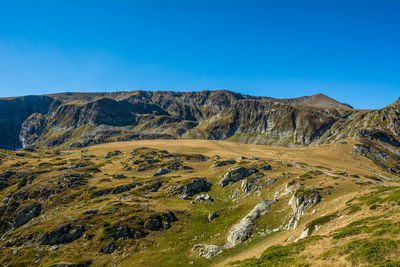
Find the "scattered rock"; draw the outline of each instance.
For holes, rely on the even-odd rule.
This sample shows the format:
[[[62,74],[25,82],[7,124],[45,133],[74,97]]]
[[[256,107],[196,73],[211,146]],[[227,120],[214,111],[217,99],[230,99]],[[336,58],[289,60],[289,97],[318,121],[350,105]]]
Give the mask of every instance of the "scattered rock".
[[[65,173],[61,175],[60,178],[64,183],[66,187],[79,187],[87,184],[86,178],[92,176],[90,175],[85,175],[87,176],[77,173]]]
[[[266,184],[269,186],[273,185],[277,180],[276,178],[269,178],[267,179],[266,180]]]
[[[237,162],[234,160],[227,160],[225,161],[219,161],[213,162],[215,163],[211,166],[212,168],[225,166],[230,164],[234,164]]]
[[[116,174],[111,177],[114,179],[123,179],[128,178],[123,174]]]
[[[100,249],[100,252],[106,254],[111,254],[115,251],[116,245],[114,239],[112,239],[112,240],[105,245],[105,246]]]
[[[200,194],[199,196],[198,194],[193,202],[194,203],[201,202],[206,203],[210,203],[214,201],[214,199],[210,196],[207,194]]]
[[[208,192],[210,189],[212,185],[212,183],[207,181],[206,178],[196,178],[191,182],[187,184],[187,185],[182,188],[182,193],[187,196],[193,196],[196,194],[203,192]]]
[[[302,233],[299,238],[300,239],[298,240],[303,239],[308,236],[309,232],[309,231],[308,227],[307,229],[305,229]]]
[[[112,189],[111,193],[114,194],[118,194],[129,191],[131,190],[131,186],[129,185],[120,185],[122,186],[118,186]]]
[[[121,154],[122,152],[118,150],[115,151],[109,152],[108,152],[105,157],[105,159],[109,159],[110,158]]]
[[[162,228],[167,229],[171,228],[170,227],[170,223],[178,220],[173,212],[170,211],[165,213],[159,214],[153,214],[148,217],[144,225],[146,230],[154,231],[158,231],[162,229]]]
[[[12,240],[10,240],[6,241],[6,243],[4,245],[4,247],[10,247],[14,245],[16,243]]]
[[[241,187],[242,191],[246,194],[251,191],[252,187],[252,184],[247,180],[243,180]]]
[[[290,200],[288,204],[292,206],[293,212],[292,217],[289,222],[287,227],[288,229],[293,228],[294,230],[297,226],[297,222],[300,218],[308,209],[321,201],[321,197],[318,191],[312,188],[307,190],[300,188],[295,192],[293,196]]]
[[[223,248],[222,246],[213,245],[201,244],[197,244],[193,247],[192,251],[196,252],[198,256],[203,257],[209,259],[214,256],[222,252]]]
[[[150,215],[145,223],[145,229],[147,230],[154,231],[158,231],[162,229],[162,220],[161,216],[154,214],[155,215]]]
[[[112,192],[113,189],[111,188],[104,188],[106,189],[101,189],[97,191],[92,194],[93,197],[99,197],[105,195],[106,195]]]
[[[94,210],[89,210],[84,212],[83,214],[88,215],[98,214],[97,213],[97,209],[92,209]]]
[[[243,167],[239,166],[236,165],[236,166],[229,168],[224,175],[219,184],[223,187],[241,180],[257,172],[259,172],[255,169],[249,169],[249,170]]]
[[[157,181],[153,183],[152,188],[150,191],[151,192],[156,192],[161,188],[162,184],[162,183],[161,181]]]
[[[270,164],[266,163],[262,168],[262,170],[267,171],[272,170],[272,168]]]
[[[173,213],[175,212],[169,211],[165,213],[162,213],[162,218],[168,222],[173,222],[178,221],[178,220],[175,214]]]
[[[246,194],[250,192],[250,191],[254,191],[262,189],[262,181],[259,179],[261,178],[265,175],[261,173],[256,173],[252,175],[250,176],[252,177],[244,179],[242,182],[241,188],[244,193]]]
[[[164,168],[160,168],[157,172],[153,174],[153,177],[159,176],[167,174],[171,172],[169,169]]]
[[[85,230],[84,226],[82,225],[73,226],[69,223],[63,225],[52,231],[46,233],[42,236],[41,240],[41,244],[44,245],[54,245],[70,243],[77,239],[81,237]]]
[[[208,220],[210,221],[212,221],[216,218],[220,216],[215,213],[217,212],[210,212],[208,215]]]
[[[258,203],[252,211],[238,223],[230,233],[227,239],[227,242],[224,246],[224,248],[231,248],[241,243],[249,238],[252,234],[254,227],[254,221],[260,217],[268,212],[268,208],[273,204],[273,200],[263,200],[262,202]]]
[[[200,244],[195,245],[192,250],[202,257],[209,258],[222,252],[223,249],[230,248],[234,247],[248,239],[252,234],[254,227],[254,221],[260,217],[268,212],[268,208],[273,204],[273,200],[264,200],[257,204],[249,214],[242,219],[233,229],[228,236],[227,241],[223,246]]]
[[[13,227],[15,228],[19,227],[23,225],[32,219],[38,216],[41,212],[42,208],[40,204],[38,203],[34,203],[26,207],[20,212],[17,214],[14,220]]]

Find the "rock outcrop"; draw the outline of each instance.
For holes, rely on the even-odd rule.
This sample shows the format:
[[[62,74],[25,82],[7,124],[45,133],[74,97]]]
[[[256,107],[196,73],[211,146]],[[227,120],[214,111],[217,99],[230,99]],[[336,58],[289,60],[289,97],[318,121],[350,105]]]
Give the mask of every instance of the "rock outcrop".
[[[111,254],[115,251],[116,247],[115,240],[113,239],[111,240],[105,245],[100,249],[100,252],[106,254]]]
[[[16,228],[21,226],[25,224],[31,220],[32,219],[40,215],[42,208],[41,204],[37,203],[33,203],[23,209],[16,215],[13,223],[13,227]]]
[[[196,136],[211,139],[221,139],[236,135],[251,133],[258,134],[267,133],[265,138],[289,136],[294,133],[296,141],[309,142],[319,137],[336,121],[352,112],[351,108],[325,96],[318,95],[293,99],[275,99],[267,97],[257,97],[225,91],[179,92],[156,92],[135,91],[131,92],[97,93],[82,94],[78,93],[69,93],[44,96],[31,96],[0,99],[0,121],[0,130],[4,129],[0,144],[1,148],[13,149],[37,145],[48,146],[57,146],[69,142],[73,148],[118,140],[157,139],[166,139]],[[201,123],[213,118],[213,123],[201,130],[196,127]],[[314,116],[321,118],[321,123],[302,122]],[[133,132],[127,129],[126,126],[136,126],[141,125],[140,130]],[[74,138],[74,132],[85,127],[78,138]],[[321,107],[327,108],[330,112],[323,111]],[[55,134],[49,134],[51,129]]]
[[[153,177],[155,177],[167,174],[171,172],[169,169],[164,168],[160,168],[158,171],[153,174]]]
[[[237,165],[228,169],[222,178],[219,183],[222,187],[232,184],[241,180],[259,171],[255,169],[248,169]]]
[[[248,215],[243,218],[238,224],[234,226],[227,239],[227,242],[222,246],[203,244],[196,244],[192,249],[197,255],[201,257],[210,258],[222,252],[223,249],[227,249],[232,248],[240,244],[250,238],[253,232],[255,226],[254,221],[260,217],[268,212],[269,207],[273,204],[273,200],[263,200],[254,207],[252,211],[250,211]]]
[[[210,203],[214,201],[214,199],[210,196],[207,194],[200,194],[196,196],[194,201],[192,202],[194,203],[201,202],[206,203]]]
[[[186,199],[195,195],[199,193],[206,192],[207,192],[211,189],[212,183],[206,180],[208,179],[205,178],[196,178],[184,186],[180,187],[177,193],[183,193],[183,194],[181,198]]]
[[[170,223],[173,222],[177,221],[177,219],[174,213],[170,211],[169,212],[160,214],[153,214],[148,217],[146,221],[144,226],[146,230],[154,231],[158,231],[162,229],[169,229],[170,227]]]
[[[243,242],[249,238],[252,234],[254,227],[254,221],[260,217],[260,216],[264,215],[268,212],[268,208],[273,204],[273,200],[264,200],[257,204],[252,211],[239,222],[233,229],[230,233],[227,239],[227,243],[224,246],[224,248],[231,248]]]
[[[214,256],[221,253],[223,249],[221,246],[213,245],[200,244],[196,244],[192,249],[192,251],[196,253],[198,256],[203,257],[209,259]]]
[[[261,173],[257,173],[255,174],[254,174],[248,178],[242,181],[241,187],[242,191],[246,194],[252,191],[260,190],[262,187],[262,182],[260,178],[262,178],[264,175]]]
[[[379,110],[355,110],[349,105],[340,103],[321,94],[290,99],[279,99],[251,96],[222,90],[220,91],[185,92],[147,92],[143,91],[81,94],[77,93],[69,93],[41,96],[31,96],[8,98],[0,98],[0,148],[13,149],[35,147],[53,147],[57,146],[80,147],[108,142],[147,139],[176,139],[185,138],[228,139],[239,142],[289,146],[316,145],[326,143],[343,143],[345,139],[352,138],[370,146],[369,141],[376,149],[365,155],[375,161],[375,151],[386,155],[386,160],[377,160],[377,165],[391,172],[400,173],[400,168],[395,151],[400,146],[400,106],[398,100],[391,105]],[[215,167],[230,164],[227,162],[216,162]]]
[[[218,217],[219,217],[217,213],[215,212],[211,212],[207,215],[209,216],[207,217],[209,221],[212,221]]]
[[[46,233],[42,236],[41,240],[41,244],[46,245],[54,245],[70,243],[77,239],[81,237],[85,230],[84,226],[82,225],[73,226],[72,224],[68,223],[63,225],[52,231]]]
[[[297,222],[301,217],[308,209],[321,201],[321,197],[318,191],[312,188],[307,190],[301,188],[296,191],[291,199],[290,198],[289,204],[292,208],[293,212],[292,217],[289,222],[288,225],[288,229],[293,228],[294,230],[297,226]]]

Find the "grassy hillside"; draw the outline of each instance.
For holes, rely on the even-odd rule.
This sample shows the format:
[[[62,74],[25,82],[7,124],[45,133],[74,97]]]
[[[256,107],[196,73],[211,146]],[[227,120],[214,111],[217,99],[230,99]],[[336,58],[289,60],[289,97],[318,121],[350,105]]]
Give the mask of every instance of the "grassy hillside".
[[[353,155],[353,143],[331,144],[311,147],[293,148],[244,144],[222,141],[190,140],[153,140],[109,143],[71,150],[0,151],[1,241],[0,266],[50,266],[62,262],[96,266],[227,266],[328,266],[374,265],[381,266],[396,266],[400,249],[399,239],[400,229],[399,221],[400,197],[399,176],[385,172],[367,158]],[[225,248],[218,254],[208,259],[200,256],[193,248],[196,244],[223,246],[235,226],[261,201],[266,199],[274,200],[268,211],[254,221],[254,228],[248,238],[233,248]],[[294,213],[290,200],[304,198],[315,189],[321,200],[303,211],[295,228],[286,229]],[[249,175],[224,187],[218,184],[228,169],[234,167],[256,172],[256,176]],[[193,183],[196,178],[205,178],[212,186],[182,199],[183,192],[178,191]],[[42,206],[40,213],[18,227],[14,224],[26,208],[34,204]],[[53,242],[43,238],[56,235],[58,239],[67,235],[53,230],[70,223],[69,238]],[[192,203],[200,194],[208,194],[214,201]],[[242,185],[245,180],[254,188],[245,193]],[[210,221],[207,216],[213,211],[219,216]],[[152,176],[161,169],[166,170],[165,174]],[[307,228],[309,234],[298,239]],[[75,233],[83,228],[81,235]]]

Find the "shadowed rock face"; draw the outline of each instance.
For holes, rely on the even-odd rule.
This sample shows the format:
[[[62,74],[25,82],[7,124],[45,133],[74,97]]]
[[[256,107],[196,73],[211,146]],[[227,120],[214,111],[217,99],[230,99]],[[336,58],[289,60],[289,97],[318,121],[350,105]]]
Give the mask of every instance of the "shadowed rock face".
[[[54,230],[44,234],[41,240],[41,244],[46,245],[53,245],[64,244],[69,243],[81,237],[85,230],[84,226],[80,225],[76,226],[72,226],[72,225],[68,223],[61,226]]]
[[[19,227],[23,225],[32,219],[40,215],[41,209],[42,209],[40,204],[36,203],[34,203],[24,208],[21,212],[17,214],[14,221],[13,226],[15,228]]]
[[[0,99],[0,148],[13,150],[22,148],[22,144],[19,138],[20,131],[25,120],[34,113],[43,114],[47,114],[49,110],[59,105],[59,101],[47,96],[23,96],[25,97],[7,98]],[[43,126],[38,127],[43,129]]]
[[[289,99],[278,99],[245,95],[227,91],[182,92],[152,92],[144,91],[101,93],[64,93],[42,96],[31,96],[0,99],[0,148],[15,149],[34,146],[47,147],[61,146],[78,147],[108,142],[147,139],[177,139],[181,138],[228,139],[240,142],[288,146],[307,145],[336,142],[349,138],[354,138],[365,143],[369,140],[387,152],[400,145],[400,99],[382,110],[355,110],[349,105],[340,103],[322,94]],[[383,164],[394,170],[400,171],[400,168]]]

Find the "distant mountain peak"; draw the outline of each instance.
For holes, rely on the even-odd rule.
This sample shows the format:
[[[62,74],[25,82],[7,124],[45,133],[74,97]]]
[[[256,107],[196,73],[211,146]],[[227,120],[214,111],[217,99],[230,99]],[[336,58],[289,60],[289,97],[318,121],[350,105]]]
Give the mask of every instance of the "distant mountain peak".
[[[331,108],[348,109],[352,109],[354,108],[350,105],[343,103],[340,102],[324,94],[320,93],[312,95],[298,98],[297,99],[296,104],[298,105],[315,107],[324,108]]]

